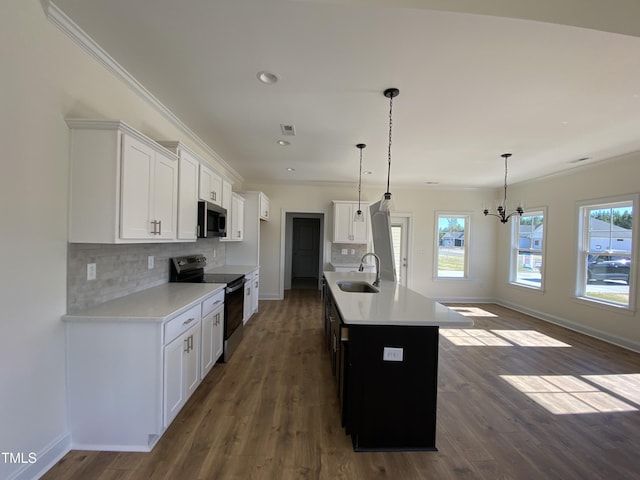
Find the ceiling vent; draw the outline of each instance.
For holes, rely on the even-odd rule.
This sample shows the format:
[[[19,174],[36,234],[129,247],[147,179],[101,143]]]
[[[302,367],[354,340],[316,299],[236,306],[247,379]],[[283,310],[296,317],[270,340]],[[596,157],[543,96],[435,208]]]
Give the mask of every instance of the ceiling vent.
[[[281,130],[283,135],[291,136],[295,136],[295,127],[296,126],[292,125],[281,124]]]

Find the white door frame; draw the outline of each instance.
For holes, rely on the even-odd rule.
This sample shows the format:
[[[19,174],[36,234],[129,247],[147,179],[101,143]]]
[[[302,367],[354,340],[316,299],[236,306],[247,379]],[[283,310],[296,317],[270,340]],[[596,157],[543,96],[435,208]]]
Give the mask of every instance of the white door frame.
[[[284,299],[285,281],[285,268],[287,261],[286,241],[287,239],[287,216],[290,214],[299,214],[303,216],[307,214],[314,214],[320,217],[320,242],[319,277],[319,282],[321,282],[322,274],[322,267],[327,257],[327,243],[326,238],[327,220],[327,212],[322,210],[288,209],[282,209],[281,212],[280,271],[279,288],[279,300]]]
[[[403,233],[406,237],[406,261],[407,265],[406,272],[406,287],[411,288],[413,284],[411,253],[413,249],[413,213],[396,212],[392,212],[391,217],[391,225],[399,223],[394,221],[395,217],[399,219],[404,223],[406,222],[406,232]],[[400,272],[397,272],[398,277],[400,278]],[[402,263],[402,259],[400,259],[400,263]]]

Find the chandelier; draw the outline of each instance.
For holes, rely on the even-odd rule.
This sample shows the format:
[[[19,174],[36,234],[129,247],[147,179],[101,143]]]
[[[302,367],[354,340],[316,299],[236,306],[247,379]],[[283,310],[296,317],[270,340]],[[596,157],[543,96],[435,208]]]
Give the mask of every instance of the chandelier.
[[[361,194],[362,172],[362,160],[363,150],[366,146],[366,144],[360,143],[355,146],[360,150],[360,164],[359,173],[358,196],[358,209],[354,217],[354,222],[364,222],[365,220],[363,213],[361,209]]]
[[[507,213],[507,159],[513,155],[510,153],[505,153],[501,155],[504,159],[505,163],[504,192],[504,198],[502,203],[497,202],[496,213],[489,213],[489,210],[485,207],[483,211],[484,215],[489,216],[487,215],[498,217],[501,223],[506,224],[513,215],[517,214],[521,216],[524,212],[522,205],[520,203],[517,207],[516,210],[508,214]]]

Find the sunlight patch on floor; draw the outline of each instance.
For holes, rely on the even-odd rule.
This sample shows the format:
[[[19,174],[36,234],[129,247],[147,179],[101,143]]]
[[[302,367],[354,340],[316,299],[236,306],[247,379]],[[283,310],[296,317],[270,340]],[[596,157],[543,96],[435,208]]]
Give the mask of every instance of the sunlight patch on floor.
[[[486,330],[480,329],[441,329],[440,334],[457,346],[513,346],[511,343],[493,334]]]
[[[571,345],[567,344],[539,332],[532,330],[491,330],[491,332],[505,338],[518,345],[526,347],[570,347]]]
[[[534,347],[572,347],[570,345],[538,332],[531,330],[498,330],[470,329],[443,329],[440,329],[440,335],[447,339],[455,345],[460,346],[511,346]]]
[[[577,377],[569,375],[552,376],[548,375],[501,375],[500,377],[550,412],[559,415],[622,412],[637,411],[637,408],[602,390],[596,385],[584,381]]]
[[[489,317],[497,317],[497,315],[478,307],[449,306],[448,308],[452,309],[464,316]]]
[[[624,398],[636,404],[640,405],[640,374],[611,374],[609,375],[586,375],[582,377],[614,393],[619,396]]]

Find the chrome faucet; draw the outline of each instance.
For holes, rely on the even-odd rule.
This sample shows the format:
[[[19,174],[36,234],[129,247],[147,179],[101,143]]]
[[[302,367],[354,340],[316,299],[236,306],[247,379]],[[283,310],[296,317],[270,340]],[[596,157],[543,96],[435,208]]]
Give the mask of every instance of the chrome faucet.
[[[379,286],[380,282],[380,259],[378,255],[372,252],[368,252],[363,255],[358,269],[359,272],[363,272],[364,268],[363,264],[364,260],[367,256],[371,255],[374,257],[376,270],[376,278],[374,282],[373,283],[374,286]]]

